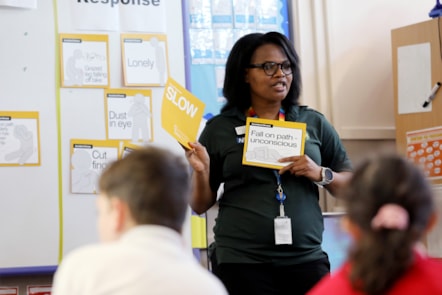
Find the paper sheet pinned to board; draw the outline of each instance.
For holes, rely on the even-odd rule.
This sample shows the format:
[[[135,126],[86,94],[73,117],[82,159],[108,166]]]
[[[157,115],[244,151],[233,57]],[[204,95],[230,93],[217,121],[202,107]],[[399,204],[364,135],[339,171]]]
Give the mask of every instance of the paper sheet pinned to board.
[[[37,0],[0,0],[0,6],[7,6],[21,8],[25,8],[36,9],[37,7]]]
[[[423,112],[430,112],[432,109],[431,104],[424,108],[423,104],[427,99],[432,89],[431,72],[431,50],[430,43],[421,43],[413,45],[403,46],[397,48],[398,68],[398,113],[401,114]]]

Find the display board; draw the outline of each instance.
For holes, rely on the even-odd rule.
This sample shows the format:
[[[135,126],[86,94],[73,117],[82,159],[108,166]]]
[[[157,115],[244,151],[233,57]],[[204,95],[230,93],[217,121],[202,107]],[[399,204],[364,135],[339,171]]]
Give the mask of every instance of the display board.
[[[54,1],[38,1],[35,9],[0,6],[0,33],[3,39],[0,49],[0,151],[0,171],[2,194],[0,201],[0,274],[23,274],[52,272],[65,255],[76,247],[97,241],[95,200],[98,192],[93,183],[107,163],[121,156],[123,151],[135,146],[152,144],[165,147],[182,154],[182,147],[162,129],[160,118],[164,81],[168,75],[184,86],[185,79],[181,1],[122,1],[117,4],[104,1]],[[150,77],[147,81],[137,78],[145,74]],[[169,54],[168,48],[174,48],[173,54]]]
[[[434,91],[434,97],[432,97],[432,89],[438,82],[442,82],[442,51],[441,47],[442,25],[440,18],[436,18],[431,20],[391,30],[393,71],[396,132],[396,142],[398,152],[405,155],[423,168],[429,178],[436,184],[442,184],[442,118],[441,114],[442,104],[442,90]]]
[[[277,31],[290,37],[289,26],[289,0],[258,0],[236,1],[214,0],[182,0],[183,14],[184,36],[184,47],[186,58],[186,88],[205,103],[206,107],[204,116],[205,120],[217,114],[225,102],[222,92],[226,60],[234,43],[240,38],[246,34],[254,32],[262,32]]]

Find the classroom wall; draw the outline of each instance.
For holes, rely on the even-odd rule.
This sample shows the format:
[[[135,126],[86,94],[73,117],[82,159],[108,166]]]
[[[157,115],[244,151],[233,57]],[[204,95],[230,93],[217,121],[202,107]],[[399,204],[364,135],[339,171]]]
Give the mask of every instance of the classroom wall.
[[[72,25],[68,1],[62,0],[37,1],[37,9],[15,8],[0,6],[0,34],[3,40],[0,45],[0,111],[34,111],[39,113],[40,165],[32,166],[10,166],[0,167],[2,194],[0,201],[0,268],[57,265],[60,259],[78,246],[97,241],[95,194],[72,194],[70,190],[70,140],[74,138],[87,139],[106,139],[103,89],[66,88],[60,89],[57,60],[58,54],[58,33],[105,34],[109,35],[109,46],[111,75],[110,88],[123,87],[119,32],[80,30]],[[170,76],[183,85],[185,80],[181,0],[167,1],[166,22],[169,52]],[[179,144],[161,128],[160,115],[163,87],[144,87],[152,90],[152,113],[154,117],[154,144],[169,148],[177,153],[184,153]],[[0,271],[0,286],[20,286],[20,294],[26,294],[26,285],[46,285],[53,279],[50,273],[3,275]],[[190,223],[185,224],[184,237],[188,243],[190,253]]]

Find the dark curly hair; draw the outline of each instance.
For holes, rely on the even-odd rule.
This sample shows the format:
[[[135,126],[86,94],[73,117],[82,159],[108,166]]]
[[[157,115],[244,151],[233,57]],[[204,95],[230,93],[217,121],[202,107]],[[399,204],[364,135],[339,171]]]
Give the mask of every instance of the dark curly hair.
[[[267,44],[274,44],[282,48],[291,64],[292,70],[293,80],[286,98],[282,102],[282,106],[286,109],[293,105],[298,105],[302,85],[299,64],[299,58],[293,46],[288,38],[283,34],[276,32],[269,32],[267,33],[254,33],[248,34],[240,38],[234,45],[230,53],[226,63],[225,77],[224,81],[223,94],[227,101],[221,110],[221,112],[234,108],[244,111],[250,107],[251,103],[251,93],[249,84],[245,82],[246,69],[250,64],[252,56],[258,47]]]

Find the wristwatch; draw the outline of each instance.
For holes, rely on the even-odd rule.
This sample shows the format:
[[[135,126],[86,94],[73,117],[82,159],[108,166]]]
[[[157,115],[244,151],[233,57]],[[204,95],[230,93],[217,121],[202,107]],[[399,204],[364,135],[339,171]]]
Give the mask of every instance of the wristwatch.
[[[321,186],[323,186],[329,184],[333,181],[333,172],[330,168],[326,167],[321,167],[321,177],[322,177],[321,181],[317,182],[314,183]]]

